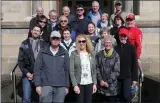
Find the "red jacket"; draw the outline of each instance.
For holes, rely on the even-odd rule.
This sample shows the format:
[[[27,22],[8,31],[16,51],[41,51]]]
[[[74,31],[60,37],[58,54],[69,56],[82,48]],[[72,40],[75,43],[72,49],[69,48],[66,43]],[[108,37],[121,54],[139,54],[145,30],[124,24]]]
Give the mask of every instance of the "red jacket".
[[[138,60],[139,58],[140,60],[142,46],[142,41],[143,35],[140,29],[136,26],[134,27],[129,28],[129,40],[131,44],[135,45],[137,53]]]

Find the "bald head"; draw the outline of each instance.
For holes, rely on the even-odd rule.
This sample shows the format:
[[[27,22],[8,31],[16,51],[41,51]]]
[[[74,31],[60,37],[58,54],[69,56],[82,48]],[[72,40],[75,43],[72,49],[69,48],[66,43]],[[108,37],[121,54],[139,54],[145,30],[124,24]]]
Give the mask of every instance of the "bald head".
[[[97,1],[93,1],[92,4],[92,9],[96,14],[98,12],[99,8],[99,3]]]
[[[62,11],[63,15],[68,16],[70,13],[70,8],[68,6],[64,6]]]
[[[38,17],[39,16],[43,15],[43,8],[42,7],[38,7],[36,12],[37,12]]]

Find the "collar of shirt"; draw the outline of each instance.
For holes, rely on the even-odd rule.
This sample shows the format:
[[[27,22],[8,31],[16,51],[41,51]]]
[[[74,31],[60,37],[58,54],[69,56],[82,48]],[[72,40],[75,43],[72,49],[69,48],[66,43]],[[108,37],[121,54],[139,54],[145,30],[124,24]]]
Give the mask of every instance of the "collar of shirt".
[[[67,41],[65,39],[64,42],[68,47],[72,41],[71,39]]]
[[[50,51],[52,52],[53,56],[55,56],[59,49],[59,46],[56,51],[53,51],[52,47],[50,45]]]

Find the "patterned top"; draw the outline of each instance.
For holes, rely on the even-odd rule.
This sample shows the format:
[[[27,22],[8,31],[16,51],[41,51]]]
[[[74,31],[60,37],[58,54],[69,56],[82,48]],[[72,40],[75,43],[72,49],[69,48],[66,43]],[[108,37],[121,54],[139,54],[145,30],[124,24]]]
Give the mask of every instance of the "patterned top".
[[[90,61],[89,54],[86,52],[81,53],[83,52],[80,53],[81,67],[82,69],[81,74],[81,80],[80,84],[83,85],[85,85],[93,83],[91,73]]]

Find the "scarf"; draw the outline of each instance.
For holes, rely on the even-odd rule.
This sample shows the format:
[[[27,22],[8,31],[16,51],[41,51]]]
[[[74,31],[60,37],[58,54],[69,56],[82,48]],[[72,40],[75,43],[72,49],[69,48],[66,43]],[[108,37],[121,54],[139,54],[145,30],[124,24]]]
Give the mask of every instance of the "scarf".
[[[113,53],[113,49],[114,48],[110,49],[108,53],[104,50],[104,53],[105,57],[110,57]]]

